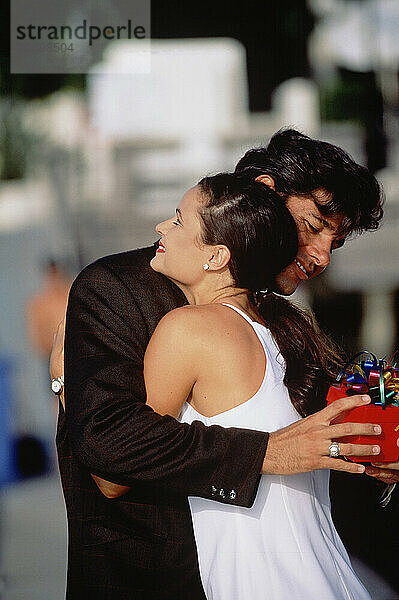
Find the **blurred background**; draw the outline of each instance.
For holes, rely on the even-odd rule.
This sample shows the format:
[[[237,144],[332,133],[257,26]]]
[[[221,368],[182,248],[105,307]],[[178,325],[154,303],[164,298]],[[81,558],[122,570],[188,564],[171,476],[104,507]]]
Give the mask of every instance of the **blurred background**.
[[[262,0],[238,6],[226,0],[170,3],[151,0],[151,73],[131,75],[123,72],[135,42],[110,43],[92,73],[73,75],[12,75],[9,66],[9,20],[0,20],[0,259],[2,278],[0,305],[0,593],[1,599],[60,600],[64,596],[66,555],[66,524],[55,459],[54,436],[58,406],[49,389],[48,360],[55,327],[64,314],[69,285],[81,268],[102,255],[142,246],[155,241],[154,224],[171,215],[182,194],[205,174],[233,168],[246,149],[266,144],[280,127],[294,126],[307,134],[337,144],[376,174],[386,193],[385,218],[380,230],[349,241],[335,256],[327,272],[294,295],[294,299],[313,308],[321,324],[350,353],[367,347],[382,358],[398,347],[399,281],[399,6],[398,0]],[[399,598],[396,567],[398,554],[397,500],[384,509],[378,508],[379,485],[363,476],[354,480],[341,475],[333,477],[332,494],[336,524],[373,598],[384,600]]]

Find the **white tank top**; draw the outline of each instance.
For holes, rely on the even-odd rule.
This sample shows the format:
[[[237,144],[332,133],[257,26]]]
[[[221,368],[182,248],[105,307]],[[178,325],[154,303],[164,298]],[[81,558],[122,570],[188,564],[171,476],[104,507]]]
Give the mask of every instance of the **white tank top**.
[[[328,487],[329,483],[329,470],[319,470],[308,473],[286,476],[262,475],[255,502],[251,508],[245,508],[196,497],[189,497],[202,582],[208,600],[355,600],[371,600],[370,596],[353,571],[349,558],[332,522]],[[301,417],[291,403],[287,389],[283,382],[285,366],[273,337],[266,327],[252,320],[236,306],[224,304],[237,312],[251,324],[263,347],[266,357],[266,368],[264,378],[256,394],[243,403],[212,417],[205,417],[185,402],[178,420],[189,423],[196,420],[208,425],[217,424],[226,427],[238,427],[272,432],[296,421]]]

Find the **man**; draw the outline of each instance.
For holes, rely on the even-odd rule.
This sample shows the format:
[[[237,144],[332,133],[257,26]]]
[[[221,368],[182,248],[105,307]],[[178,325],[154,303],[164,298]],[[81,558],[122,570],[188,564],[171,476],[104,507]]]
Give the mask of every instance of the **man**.
[[[72,286],[68,305],[65,356],[66,398],[66,416],[61,408],[57,438],[60,467],[69,520],[69,561],[67,598],[74,599],[84,597],[128,599],[205,598],[200,580],[187,495],[199,496],[250,508],[255,497],[260,473],[293,473],[328,467],[358,473],[358,465],[328,457],[332,436],[329,423],[340,411],[361,403],[361,397],[348,398],[269,436],[263,432],[203,426],[199,421],[189,426],[166,416],[162,417],[145,405],[145,390],[142,372],[144,351],[157,323],[166,312],[186,302],[185,296],[170,282],[150,269],[149,262],[156,251],[153,247],[104,258],[84,269]],[[297,259],[278,278],[278,287],[284,293],[292,293],[301,281],[316,275],[328,265],[331,251],[341,245],[349,232],[376,228],[382,215],[380,189],[374,178],[339,149],[291,131],[277,133],[263,152],[268,161],[264,167],[253,161],[250,153],[239,162],[237,169],[254,168],[253,175],[283,194],[298,226],[299,248]],[[102,496],[90,475],[133,488],[121,500],[113,501]],[[350,432],[379,434],[371,425],[352,424]]]

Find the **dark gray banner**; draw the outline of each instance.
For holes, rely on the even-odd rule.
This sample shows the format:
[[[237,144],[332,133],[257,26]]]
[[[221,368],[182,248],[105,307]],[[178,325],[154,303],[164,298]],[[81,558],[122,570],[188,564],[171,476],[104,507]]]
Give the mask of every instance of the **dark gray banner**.
[[[34,0],[11,0],[11,30],[10,34],[11,66],[11,73],[73,73],[104,72],[100,63],[105,53],[110,51],[117,44],[131,44],[131,59],[121,66],[123,72],[140,73],[149,71],[151,30],[150,0],[112,0],[100,2],[96,0]]]

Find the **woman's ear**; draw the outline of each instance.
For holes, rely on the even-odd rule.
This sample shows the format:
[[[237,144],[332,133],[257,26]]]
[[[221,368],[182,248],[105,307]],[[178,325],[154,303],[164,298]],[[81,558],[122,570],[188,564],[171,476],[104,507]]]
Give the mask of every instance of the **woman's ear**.
[[[211,258],[208,262],[211,269],[214,270],[220,270],[226,266],[227,266],[231,258],[231,254],[229,249],[224,245],[214,247],[214,253]]]
[[[275,183],[274,178],[267,174],[262,174],[255,178],[255,181],[262,183],[266,185],[275,191]]]

